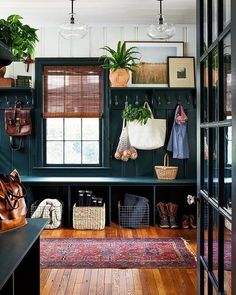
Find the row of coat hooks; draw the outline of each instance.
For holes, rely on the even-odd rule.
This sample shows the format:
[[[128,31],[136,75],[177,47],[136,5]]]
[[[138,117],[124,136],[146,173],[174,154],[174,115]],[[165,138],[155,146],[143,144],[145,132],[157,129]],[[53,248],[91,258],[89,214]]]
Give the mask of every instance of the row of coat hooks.
[[[16,105],[19,101],[21,102],[21,106],[24,106],[29,107],[33,105],[33,100],[31,96],[29,95],[24,95],[20,97],[18,96],[8,96],[6,95],[0,98],[0,105],[1,109],[10,108],[12,108],[16,106]]]
[[[194,98],[190,95],[188,95],[184,97],[180,95],[174,96],[169,96],[165,97],[161,96],[160,95],[154,98],[152,96],[151,100],[147,95],[143,97],[142,95],[142,98],[137,95],[134,98],[133,96],[129,98],[127,95],[124,97],[125,96],[118,97],[120,96],[116,95],[114,97],[114,104],[115,106],[119,106],[121,103],[122,100],[122,106],[123,104],[127,105],[130,104],[134,104],[135,106],[139,106],[143,104],[146,101],[152,104],[153,105],[155,100],[157,101],[157,105],[161,105],[163,102],[163,97],[165,100],[165,104],[169,105],[173,103],[182,104],[186,102],[188,106],[189,105],[192,103],[193,99]],[[123,99],[125,98],[125,101],[123,103]]]

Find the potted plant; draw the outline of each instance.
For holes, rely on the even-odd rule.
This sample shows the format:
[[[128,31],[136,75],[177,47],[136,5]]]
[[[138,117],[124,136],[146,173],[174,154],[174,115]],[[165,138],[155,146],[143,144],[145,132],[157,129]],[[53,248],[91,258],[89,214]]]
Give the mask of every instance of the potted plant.
[[[13,55],[17,60],[22,61],[29,65],[29,64],[33,62],[32,58],[34,51],[35,45],[38,40],[37,34],[36,33],[37,29],[33,28],[28,25],[21,22],[22,17],[18,15],[11,15],[6,19],[0,19],[0,41],[4,43],[5,45],[9,47]]]
[[[133,49],[135,49],[135,47],[131,47],[127,49],[126,50],[125,43],[124,41],[123,44],[120,40],[117,44],[117,46],[116,50],[115,50],[108,46],[103,47],[102,49],[106,50],[109,54],[110,55],[104,55],[100,57],[105,59],[104,60],[103,68],[108,69],[110,70],[109,79],[110,77],[111,86],[120,87],[126,87],[129,79],[129,71],[133,71],[133,67],[137,65],[136,63],[139,59],[140,58],[134,56],[139,53]]]

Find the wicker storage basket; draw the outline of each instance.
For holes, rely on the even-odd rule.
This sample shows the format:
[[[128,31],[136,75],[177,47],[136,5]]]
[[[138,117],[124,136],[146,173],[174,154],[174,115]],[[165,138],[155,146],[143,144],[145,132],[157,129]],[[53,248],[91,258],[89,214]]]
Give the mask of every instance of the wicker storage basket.
[[[73,210],[73,228],[76,229],[85,229],[100,230],[105,228],[105,202],[104,205],[101,207],[82,206],[78,206],[78,208],[74,203]]]
[[[169,166],[169,155],[166,153],[164,157],[164,162],[163,166],[155,166],[155,168],[156,174],[158,179],[171,180],[176,179],[177,174],[178,170],[178,167],[176,166]]]

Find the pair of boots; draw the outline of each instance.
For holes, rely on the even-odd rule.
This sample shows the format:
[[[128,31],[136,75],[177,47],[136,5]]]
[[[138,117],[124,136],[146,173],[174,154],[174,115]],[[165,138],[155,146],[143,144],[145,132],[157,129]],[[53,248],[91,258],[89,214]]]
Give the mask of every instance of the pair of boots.
[[[177,217],[177,211],[178,205],[170,202],[166,204],[161,202],[160,202],[156,205],[159,215],[160,221],[159,226],[162,228],[178,228]]]

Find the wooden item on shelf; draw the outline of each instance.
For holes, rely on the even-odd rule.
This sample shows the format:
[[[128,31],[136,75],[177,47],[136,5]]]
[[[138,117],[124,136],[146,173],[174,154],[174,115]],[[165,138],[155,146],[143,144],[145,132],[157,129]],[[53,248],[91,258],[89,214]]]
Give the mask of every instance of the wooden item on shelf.
[[[74,203],[73,210],[73,228],[76,229],[86,229],[97,230],[101,230],[105,228],[105,202],[103,206],[104,207],[77,206]]]
[[[15,83],[14,84],[14,79],[10,78],[0,78],[0,87],[13,87]]]
[[[176,179],[177,174],[178,170],[178,167],[176,166],[169,166],[169,155],[166,153],[164,157],[164,162],[163,166],[155,166],[155,169],[158,180],[159,179],[173,180]]]

